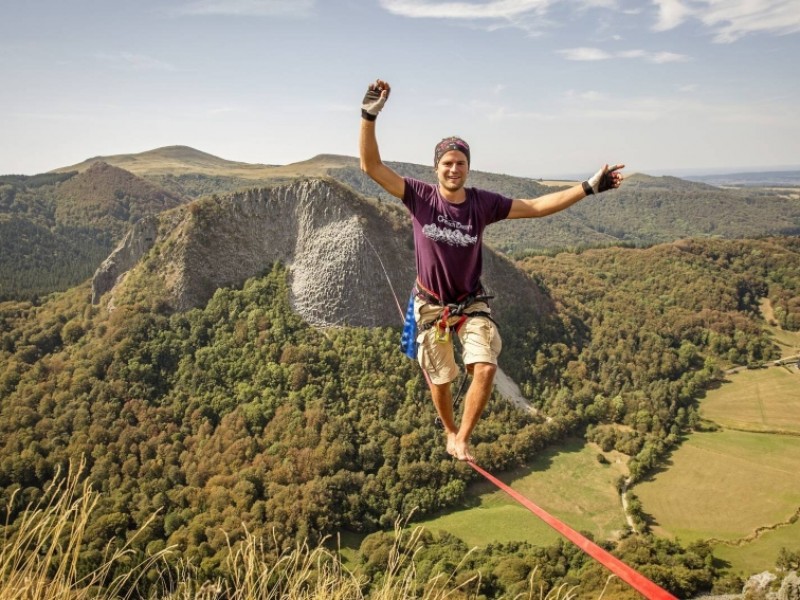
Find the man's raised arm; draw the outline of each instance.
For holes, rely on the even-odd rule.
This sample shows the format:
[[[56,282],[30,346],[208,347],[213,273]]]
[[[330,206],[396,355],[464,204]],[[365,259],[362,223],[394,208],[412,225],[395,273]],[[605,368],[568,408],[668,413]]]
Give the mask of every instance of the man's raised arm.
[[[544,217],[563,210],[590,195],[617,188],[621,185],[623,177],[619,170],[624,168],[624,164],[617,164],[611,167],[605,165],[591,178],[570,188],[531,199],[513,199],[511,210],[507,218],[511,219]]]
[[[363,171],[390,194],[402,200],[405,189],[405,182],[403,178],[382,162],[377,142],[375,129],[377,116],[389,97],[390,87],[388,83],[378,79],[375,83],[370,84],[362,102],[362,116],[360,130],[360,166]]]

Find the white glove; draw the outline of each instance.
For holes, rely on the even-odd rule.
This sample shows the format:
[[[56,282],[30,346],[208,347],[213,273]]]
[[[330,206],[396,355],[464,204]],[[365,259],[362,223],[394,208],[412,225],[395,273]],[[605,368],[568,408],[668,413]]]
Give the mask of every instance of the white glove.
[[[390,86],[385,82],[378,80],[374,83],[370,84],[362,102],[362,117],[367,120],[374,121],[385,104],[388,99],[390,91]]]
[[[595,174],[590,178],[582,183],[583,188],[586,195],[597,194],[615,188],[619,187],[623,179],[622,174],[616,171],[625,167],[621,164],[615,165],[611,168],[606,164]]]

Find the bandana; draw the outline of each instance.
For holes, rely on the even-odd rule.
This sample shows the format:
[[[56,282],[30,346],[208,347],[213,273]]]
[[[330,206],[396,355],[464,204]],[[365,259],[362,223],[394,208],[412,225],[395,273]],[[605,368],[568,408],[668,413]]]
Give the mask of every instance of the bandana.
[[[435,148],[434,163],[434,167],[437,167],[442,156],[448,151],[455,150],[462,152],[466,155],[468,166],[470,162],[470,149],[468,144],[460,138],[454,136],[442,139]]]

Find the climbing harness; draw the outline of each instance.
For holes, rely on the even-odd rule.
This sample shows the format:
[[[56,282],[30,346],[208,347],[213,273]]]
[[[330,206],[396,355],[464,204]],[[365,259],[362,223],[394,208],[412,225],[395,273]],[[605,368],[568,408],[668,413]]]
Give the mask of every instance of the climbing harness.
[[[419,326],[423,332],[435,327],[434,338],[437,343],[450,343],[452,338],[451,332],[458,333],[468,318],[477,317],[484,317],[496,324],[488,311],[481,310],[466,312],[469,307],[477,303],[486,303],[495,296],[484,294],[482,287],[475,293],[465,296],[460,302],[443,304],[440,297],[426,288],[417,280],[408,306],[412,311],[410,317],[414,319],[413,308],[414,299],[418,298],[429,304],[441,307],[441,312],[436,318]],[[453,412],[457,411],[468,378],[466,372],[463,376],[457,392],[453,399]],[[434,421],[438,427],[445,428],[442,419],[437,415]],[[408,323],[409,316],[407,312],[406,318]],[[457,319],[451,323],[452,318]]]
[[[677,598],[643,575],[562,522],[504,483],[499,480],[470,460],[468,464],[478,473],[510,496],[519,503],[577,546],[581,550],[609,570],[615,575],[635,589],[649,600],[678,600]]]
[[[483,317],[487,318],[497,325],[488,311],[468,311],[469,307],[477,303],[486,303],[495,296],[486,294],[481,286],[476,292],[467,295],[455,303],[443,303],[438,295],[424,287],[418,279],[412,294],[429,304],[441,307],[441,312],[436,319],[420,325],[420,330],[425,331],[436,326],[435,340],[440,343],[449,343],[451,339],[451,332],[457,333],[469,317]],[[452,318],[456,318],[456,322],[450,323]]]

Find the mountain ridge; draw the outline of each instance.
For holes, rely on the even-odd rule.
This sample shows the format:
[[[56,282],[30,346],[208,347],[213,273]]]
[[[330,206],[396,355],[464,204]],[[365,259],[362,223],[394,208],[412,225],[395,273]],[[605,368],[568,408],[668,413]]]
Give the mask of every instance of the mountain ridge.
[[[139,217],[206,196],[225,195],[311,177],[334,179],[363,195],[399,207],[401,202],[389,195],[362,172],[357,157],[323,153],[300,162],[283,165],[261,165],[231,161],[189,147],[173,145],[136,154],[101,156],[39,176],[0,176],[0,227],[4,233],[4,255],[0,262],[0,274],[5,283],[0,291],[2,299],[58,290],[90,276],[107,254]],[[800,231],[800,204],[790,192],[756,188],[726,189],[669,176],[659,177],[634,172],[619,190],[589,199],[546,219],[504,221],[486,229],[485,241],[495,249],[513,256],[614,245],[644,246],[687,238],[750,238],[768,235],[797,235]],[[513,198],[534,198],[559,188],[559,183],[472,170],[468,185],[489,189]],[[429,181],[436,181],[432,167],[412,163],[386,162],[401,175]],[[69,269],[56,268],[52,256],[60,245],[74,259]],[[93,250],[87,254],[68,240],[71,235]],[[66,218],[73,233],[61,234],[55,229],[64,226],[60,219]],[[28,264],[26,276],[16,272],[20,264]]]

